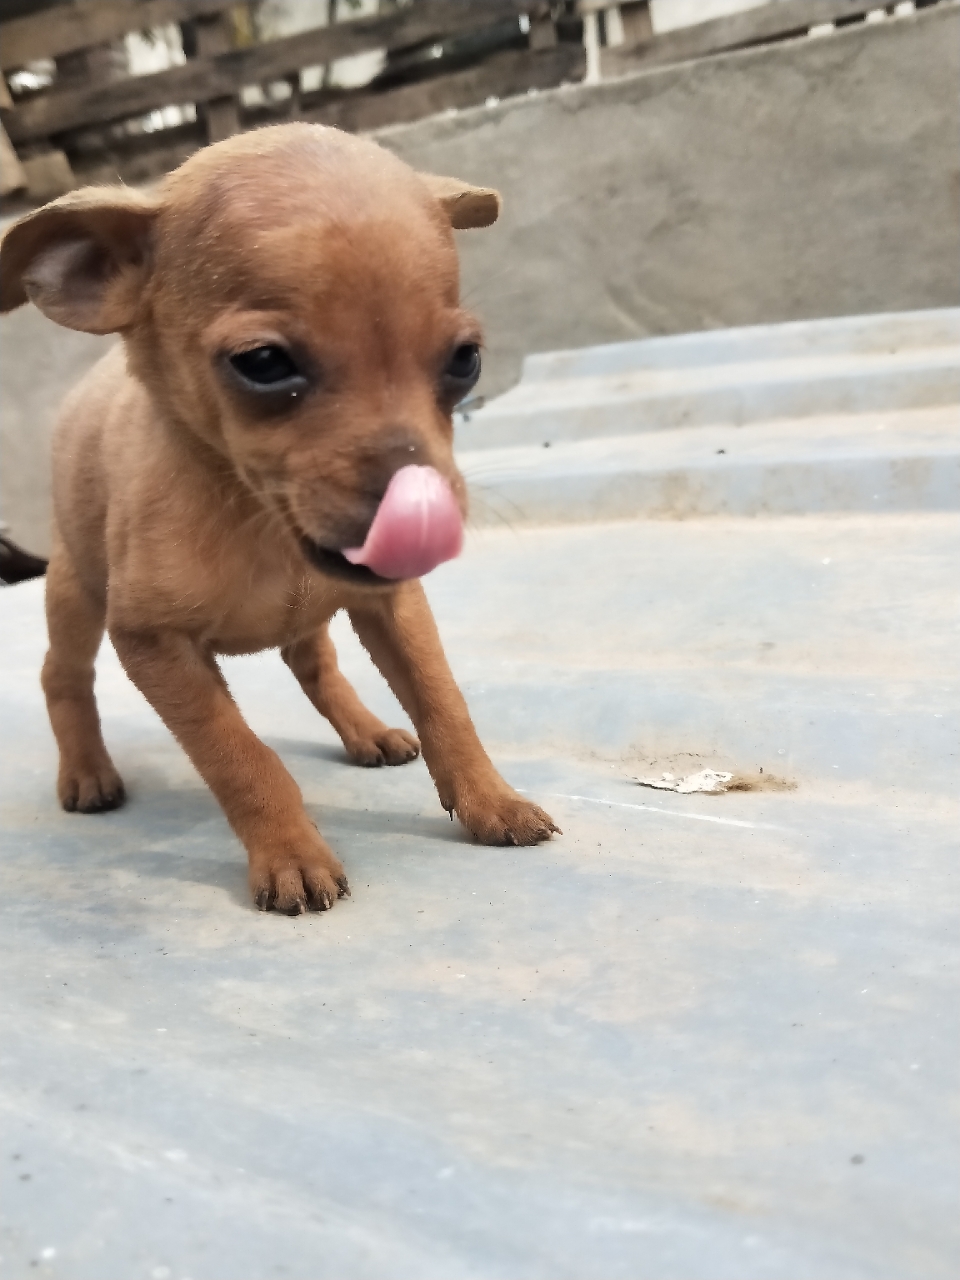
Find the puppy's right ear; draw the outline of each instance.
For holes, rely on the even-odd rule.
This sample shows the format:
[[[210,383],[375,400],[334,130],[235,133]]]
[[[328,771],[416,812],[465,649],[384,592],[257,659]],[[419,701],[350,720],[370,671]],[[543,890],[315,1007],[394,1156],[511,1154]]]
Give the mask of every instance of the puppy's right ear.
[[[9,312],[29,300],[58,325],[99,335],[119,331],[133,324],[150,270],[152,230],[159,206],[141,193],[123,188],[82,188],[44,206],[11,226],[0,241],[0,312]]]

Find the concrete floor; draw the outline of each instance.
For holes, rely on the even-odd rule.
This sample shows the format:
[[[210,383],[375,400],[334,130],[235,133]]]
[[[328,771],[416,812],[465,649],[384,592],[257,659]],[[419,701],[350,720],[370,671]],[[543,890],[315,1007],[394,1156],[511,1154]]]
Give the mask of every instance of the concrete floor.
[[[254,729],[282,755],[350,876],[354,896],[323,915],[289,919],[252,910],[241,849],[184,756],[105,650],[98,679],[105,735],[131,793],[127,809],[98,817],[62,814],[54,801],[55,754],[36,677],[45,647],[41,582],[0,590],[2,1086],[0,1274],[86,1280],[585,1280],[952,1280],[960,1263],[956,1065],[960,1043],[957,948],[958,562],[960,555],[960,312],[852,319],[664,340],[532,359],[518,388],[457,427],[477,519],[464,556],[426,580],[447,647],[484,739],[509,779],[549,808],[565,834],[531,851],[475,847],[443,814],[422,763],[373,773],[355,768],[274,654],[226,662],[227,676]],[[704,766],[787,779],[796,789],[680,797],[638,788],[632,776]],[[337,623],[341,664],[371,707],[396,724],[403,715],[344,624]]]
[[[427,580],[443,635],[482,732],[508,777],[548,806],[565,834],[537,850],[487,849],[470,844],[441,811],[422,763],[376,773],[353,768],[273,653],[226,663],[230,682],[253,727],[281,753],[350,875],[354,896],[325,915],[291,918],[255,913],[247,899],[243,853],[181,752],[105,651],[99,685],[106,737],[132,793],[126,810],[94,818],[60,813],[53,797],[55,757],[36,678],[44,647],[41,583],[0,591],[0,697],[4,710],[2,815],[2,1274],[97,1279],[523,1278],[937,1280],[957,1274],[957,829],[956,513],[622,523],[475,531],[464,556]],[[776,773],[798,782],[794,792],[675,797],[637,788],[630,774],[703,763]],[[370,704],[399,724],[403,718],[345,626],[337,634],[343,665]]]

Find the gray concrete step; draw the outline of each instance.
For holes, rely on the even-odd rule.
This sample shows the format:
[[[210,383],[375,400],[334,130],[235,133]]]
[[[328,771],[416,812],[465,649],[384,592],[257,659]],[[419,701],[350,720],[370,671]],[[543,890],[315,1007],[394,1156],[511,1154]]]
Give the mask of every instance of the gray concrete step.
[[[563,380],[584,375],[629,373],[645,369],[678,369],[726,363],[742,364],[760,360],[856,354],[886,354],[960,346],[960,308],[943,308],[919,311],[870,314],[701,331],[569,350],[532,354],[523,363],[523,382]]]
[[[960,411],[953,405],[931,409],[845,414],[767,422],[747,427],[724,425],[625,435],[459,452],[458,459],[470,486],[473,522],[483,525],[730,514],[750,516],[838,511],[880,512],[960,509]]]
[[[746,425],[814,416],[863,413],[960,404],[960,310],[948,310],[895,316],[859,317],[687,335],[529,357],[520,384],[488,405],[457,420],[457,443],[462,451],[560,442],[714,424]]]

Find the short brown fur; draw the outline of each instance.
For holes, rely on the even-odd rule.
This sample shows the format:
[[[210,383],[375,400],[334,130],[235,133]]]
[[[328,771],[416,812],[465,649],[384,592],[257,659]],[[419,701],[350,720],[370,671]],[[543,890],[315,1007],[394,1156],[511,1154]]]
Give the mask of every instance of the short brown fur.
[[[167,724],[214,793],[248,853],[251,891],[257,906],[289,912],[328,908],[348,890],[343,868],[310,819],[294,779],[246,725],[219,671],[215,656],[277,648],[313,704],[334,725],[351,757],[361,765],[402,764],[422,751],[444,807],[483,843],[535,844],[557,830],[549,815],[505,784],[483,749],[445,659],[421,583],[368,583],[332,576],[307,558],[303,547],[338,548],[361,543],[389,477],[408,462],[432,465],[448,480],[465,514],[467,493],[452,456],[452,393],[443,389],[443,364],[455,344],[480,341],[476,321],[460,308],[453,227],[486,226],[498,215],[497,193],[414,172],[374,144],[317,126],[289,124],[241,136],[200,152],[149,195],[114,188],[77,191],[12,226],[0,249],[0,307],[6,311],[29,299],[62,325],[124,338],[67,397],[54,444],[54,540],[46,590],[50,646],[41,676],[60,753],[58,795],[65,809],[91,813],[122,804],[125,789],[103,742],[94,694],[94,660],[106,627],[126,672]],[[384,726],[365,708],[338,669],[327,623],[342,608],[420,735]],[[226,366],[230,353],[281,341],[317,376],[302,399],[264,405],[232,384]]]

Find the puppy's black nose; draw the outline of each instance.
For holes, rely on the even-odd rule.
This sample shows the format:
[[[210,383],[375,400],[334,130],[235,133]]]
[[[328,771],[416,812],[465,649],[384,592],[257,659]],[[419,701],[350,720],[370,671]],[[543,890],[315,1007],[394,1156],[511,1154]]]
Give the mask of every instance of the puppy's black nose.
[[[369,483],[364,487],[382,494],[394,474],[402,468],[411,465],[436,467],[437,460],[429,443],[411,429],[402,427],[389,427],[368,446],[367,478]]]

